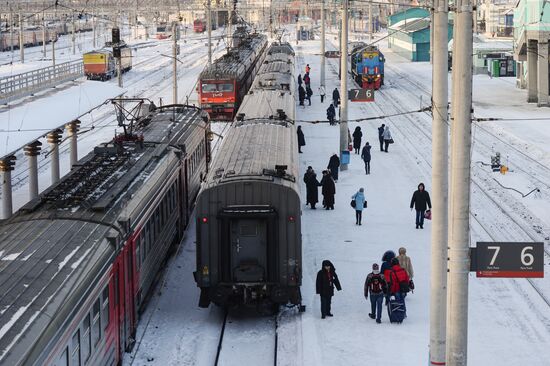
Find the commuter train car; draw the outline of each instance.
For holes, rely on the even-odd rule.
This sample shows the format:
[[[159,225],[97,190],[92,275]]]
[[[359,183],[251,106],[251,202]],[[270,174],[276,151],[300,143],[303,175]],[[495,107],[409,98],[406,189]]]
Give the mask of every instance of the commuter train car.
[[[156,108],[150,103],[145,116],[134,123],[136,134],[120,135],[110,142],[100,145],[76,164],[68,175],[0,224],[0,294],[2,305],[0,316],[0,365],[119,365],[125,349],[130,351],[135,341],[136,327],[141,311],[172,246],[180,242],[192,211],[194,200],[199,190],[202,176],[207,174],[209,157],[208,120],[199,108],[182,105],[172,105]],[[128,109],[129,99],[124,99],[124,108]]]
[[[199,75],[198,90],[201,108],[208,112],[213,120],[222,120],[229,121],[233,120],[242,100],[251,86],[255,76],[263,61],[267,44],[267,36],[259,34],[249,34],[241,29],[235,32],[233,39],[233,47],[224,55],[216,60]]]
[[[294,52],[290,44],[272,44],[248,95],[244,99],[236,121],[226,134],[197,200],[196,212],[197,222],[197,265],[194,277],[201,292],[199,306],[208,307],[211,302],[221,306],[243,305],[256,307],[261,313],[272,312],[278,304],[296,304],[302,312],[300,287],[302,279],[301,224],[300,192],[297,179],[299,165],[296,129],[292,119],[295,113]]]
[[[155,33],[156,38],[160,40],[169,38],[171,35],[171,31],[172,31],[171,27],[168,26],[167,23],[161,23],[156,26],[156,35]]]
[[[193,29],[195,33],[202,33],[206,31],[206,20],[202,19],[195,19],[193,23]]]
[[[116,60],[113,56],[112,49],[106,48],[94,51],[83,54],[84,72],[88,80],[98,80],[105,81],[117,75],[117,71]],[[131,49],[125,45],[120,48],[121,52],[121,66],[122,74],[132,69],[132,54]]]
[[[363,44],[359,44],[352,49],[351,56],[351,71],[354,79],[361,88],[368,89],[379,89],[384,83],[384,64],[385,60],[384,56],[376,46]]]

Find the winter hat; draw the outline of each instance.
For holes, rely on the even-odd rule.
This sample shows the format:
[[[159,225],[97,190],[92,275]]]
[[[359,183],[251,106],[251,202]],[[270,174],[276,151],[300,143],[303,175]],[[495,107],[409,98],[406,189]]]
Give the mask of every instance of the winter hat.
[[[308,166],[307,170],[308,169],[309,170],[313,169],[312,166]]]
[[[402,253],[403,255],[406,254],[406,248],[402,247],[400,249],[399,247],[399,252],[400,256]]]
[[[322,265],[322,267],[331,266],[331,262],[328,260],[323,260]]]
[[[395,257],[395,253],[391,250],[389,250],[385,252],[382,258],[382,261],[387,262],[388,262]]]
[[[399,264],[399,261],[397,257],[394,257],[391,261],[391,265],[395,265]]]
[[[377,263],[374,263],[372,266],[373,273],[375,274],[379,274],[380,272],[379,267]]]
[[[364,188],[360,188],[359,191],[360,192],[364,192]]]

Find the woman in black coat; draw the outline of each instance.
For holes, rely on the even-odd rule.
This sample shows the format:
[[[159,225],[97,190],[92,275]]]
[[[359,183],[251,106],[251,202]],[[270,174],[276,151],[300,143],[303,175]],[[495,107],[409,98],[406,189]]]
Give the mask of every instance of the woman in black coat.
[[[353,146],[356,154],[359,154],[359,151],[361,147],[362,132],[360,127],[358,126],[357,126],[354,131],[353,135]]]
[[[416,213],[416,229],[420,228],[423,229],[424,217],[427,206],[431,210],[431,202],[429,194],[425,189],[423,182],[418,185],[418,190],[414,192],[411,201],[410,206],[411,210],[415,207]]]
[[[307,171],[304,176],[304,181],[306,185],[306,205],[310,203],[311,209],[316,209],[315,205],[318,201],[318,187],[320,184],[313,169],[309,166]]]
[[[335,194],[335,184],[329,172],[325,170],[323,173],[323,177],[321,181],[323,200],[324,207],[327,211],[328,209],[334,210]]]
[[[366,143],[362,150],[361,157],[363,160],[365,164],[365,171],[367,175],[370,174],[370,166],[371,156],[370,149],[371,151],[371,146],[368,141]]]
[[[332,93],[333,103],[335,107],[339,107],[338,106],[340,102],[340,94],[337,88],[335,88]]]
[[[333,315],[331,312],[331,299],[334,294],[334,286],[339,291],[341,291],[341,286],[333,264],[328,260],[324,260],[322,263],[322,269],[317,273],[316,284],[316,293],[320,295],[321,301],[321,314],[323,319],[327,316],[332,317]]]
[[[327,167],[330,171],[334,182],[338,182],[338,171],[340,164],[340,160],[337,154],[335,153],[330,157],[329,162]]]
[[[302,153],[301,148],[301,147],[306,145],[305,141],[305,137],[301,128],[301,126],[298,126],[297,131],[298,145],[299,153]]]
[[[304,102],[306,95],[305,89],[300,85],[298,89],[299,95],[299,104],[300,106],[304,106]]]

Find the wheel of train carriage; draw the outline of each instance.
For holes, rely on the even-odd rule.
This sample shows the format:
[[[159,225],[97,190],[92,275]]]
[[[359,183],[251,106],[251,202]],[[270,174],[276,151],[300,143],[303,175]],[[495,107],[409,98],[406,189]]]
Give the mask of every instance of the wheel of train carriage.
[[[266,316],[271,316],[277,314],[279,310],[279,304],[278,304],[274,302],[269,299],[263,299],[258,302],[257,306],[257,310],[259,314]]]

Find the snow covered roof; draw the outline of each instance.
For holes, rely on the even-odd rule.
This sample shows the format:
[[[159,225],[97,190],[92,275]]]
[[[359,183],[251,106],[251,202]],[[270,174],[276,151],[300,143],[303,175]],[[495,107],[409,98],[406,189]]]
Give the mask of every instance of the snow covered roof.
[[[430,22],[429,18],[409,18],[400,21],[390,26],[390,29],[407,33],[412,33],[420,30],[425,29],[430,27]]]
[[[473,34],[473,51],[513,51],[513,42],[511,38],[510,40],[504,39],[499,39],[487,38],[483,36],[478,34]],[[453,44],[453,40],[450,40],[448,44],[448,50],[452,50]]]

